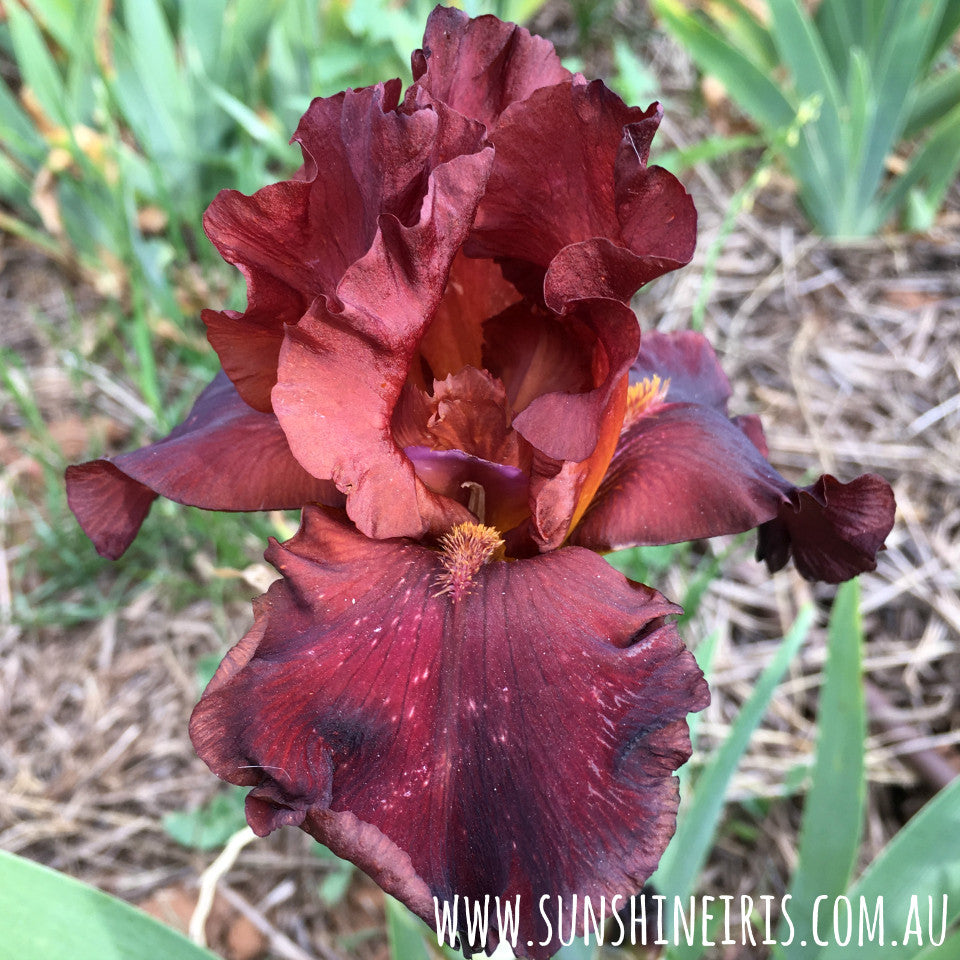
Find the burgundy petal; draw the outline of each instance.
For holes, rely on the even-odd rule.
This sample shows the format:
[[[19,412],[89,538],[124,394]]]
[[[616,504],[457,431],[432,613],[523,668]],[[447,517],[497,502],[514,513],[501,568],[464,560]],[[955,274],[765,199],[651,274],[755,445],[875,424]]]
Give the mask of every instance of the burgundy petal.
[[[475,172],[483,184],[484,174],[469,161],[480,150],[484,128],[440,104],[398,111],[399,80],[312,101],[293,138],[302,148],[305,166],[297,178],[268,186],[249,197],[234,191],[221,191],[204,216],[204,228],[226,261],[237,265],[248,280],[248,307],[244,313],[207,311],[204,316],[210,340],[246,402],[264,411],[270,410],[270,391],[277,378],[277,360],[285,325],[296,323],[314,299],[325,295],[336,309],[342,281],[354,270],[353,283],[364,272],[358,267],[375,247],[393,259],[384,265],[396,273],[417,276],[422,250],[406,248],[392,224],[414,228],[424,214],[423,206],[435,168],[450,164],[461,169],[461,178]],[[431,202],[440,204],[457,199],[440,191]],[[381,237],[382,228],[392,232],[391,240]],[[423,269],[433,271],[432,260]]]
[[[826,475],[809,488],[799,489],[783,478],[765,459],[766,446],[759,420],[753,416],[730,419],[725,415],[730,388],[705,337],[697,333],[645,334],[630,376],[642,385],[640,406],[629,406],[618,448],[598,491],[569,541],[601,551],[641,544],[673,543],[760,528],[758,559],[766,559],[771,570],[781,569],[792,552],[799,571],[807,578],[838,582],[875,567],[875,558],[893,524],[895,505],[889,485],[879,477],[867,474],[845,485]]]
[[[485,183],[493,153],[489,148],[448,160],[433,169],[417,223],[406,225],[393,216],[380,217],[380,229],[369,252],[349,268],[338,286],[336,302],[319,298],[296,327],[289,328],[281,353],[278,382],[272,393],[273,404],[296,457],[313,475],[331,477],[347,496],[347,512],[362,531],[372,537],[419,536],[429,530],[440,531],[471,516],[459,505],[433,493],[420,482],[390,433],[391,418],[420,340],[440,302],[454,256],[468,230]]]
[[[665,616],[678,610],[649,588],[630,583],[590,552],[572,548],[524,561],[489,563],[475,571],[471,585],[457,596],[437,591],[444,574],[443,555],[406,541],[370,541],[320,510],[307,508],[300,534],[284,546],[273,544],[267,554],[284,576],[259,602],[255,627],[226,659],[194,712],[190,732],[199,754],[220,777],[253,787],[247,817],[260,834],[293,822],[368,870],[376,880],[432,924],[433,898],[521,897],[520,946],[523,955],[546,958],[557,949],[556,928],[549,946],[522,947],[545,938],[537,905],[541,896],[632,894],[652,871],[674,827],[677,797],[672,771],[690,755],[685,716],[709,699],[703,677]]]
[[[524,100],[537,89],[567,80],[572,76],[562,65],[551,43],[514,24],[503,22],[490,15],[471,19],[463,12],[452,8],[436,7],[425,25],[424,48],[413,53],[412,66],[416,86],[468,117],[480,121],[492,130],[503,111],[514,102]]]
[[[154,499],[159,495],[183,504],[214,510],[252,511],[300,507],[309,501],[342,506],[343,499],[332,483],[311,477],[293,458],[276,417],[256,411],[243,402],[226,375],[221,371],[198,398],[185,421],[158,443],[109,459],[98,459],[66,469],[68,504],[100,554],[115,560],[125,551],[135,537]]]
[[[535,447],[556,460],[583,461],[595,451],[605,417],[619,415],[617,430],[622,419],[622,411],[613,409],[611,400],[630,367],[640,341],[639,327],[635,316],[630,309],[614,301],[579,301],[573,314],[594,334],[596,346],[592,360],[592,389],[582,392],[554,389],[537,397],[514,418],[514,428]],[[553,321],[559,327],[565,318],[556,317]]]
[[[636,419],[624,432],[603,482],[570,541],[597,550],[617,549],[638,544],[660,544],[686,541],[752,529],[775,516],[793,487],[776,472],[737,426],[712,408],[695,404],[666,402]]]
[[[771,572],[781,569],[792,554],[797,570],[807,579],[838,583],[876,568],[876,556],[893,526],[895,511],[894,496],[888,483],[877,475],[866,474],[845,485],[829,475],[821,476],[815,484],[791,492],[788,502],[781,505],[776,518],[762,525],[758,532],[757,560],[765,560]]]
[[[638,354],[631,368],[631,382],[657,377],[669,383],[668,399],[672,402],[694,403],[711,407],[725,415],[731,392],[729,381],[720,366],[714,350],[702,334],[692,331],[665,333],[657,331],[644,331]]]
[[[661,115],[658,103],[646,111],[629,107],[599,81],[587,84],[574,80],[538,90],[506,111],[491,137],[497,151],[487,194],[482,202],[468,253],[517,260],[545,271],[544,299],[549,308],[562,313],[568,300],[590,298],[611,298],[627,302],[640,285],[689,261],[695,245],[696,215],[691,198],[673,176],[660,168],[646,166],[649,143]]]
[[[459,252],[453,262],[444,295],[433,319],[420,344],[419,353],[429,367],[429,376],[440,381],[468,366],[480,368],[482,364],[485,320],[499,314],[520,299],[520,295],[514,286],[504,279],[500,267],[492,260],[470,259]]]

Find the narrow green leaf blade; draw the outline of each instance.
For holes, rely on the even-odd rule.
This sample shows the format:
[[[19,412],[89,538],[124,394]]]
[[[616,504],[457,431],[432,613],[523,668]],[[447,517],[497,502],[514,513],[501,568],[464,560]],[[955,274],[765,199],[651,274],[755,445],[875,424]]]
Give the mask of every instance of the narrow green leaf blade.
[[[915,960],[956,960],[960,955],[960,929],[951,935],[945,938],[942,943],[924,950],[913,959]]]
[[[786,958],[810,957],[801,942],[814,943],[812,920],[814,904],[818,896],[838,897],[846,890],[855,862],[862,829],[865,799],[864,745],[866,720],[862,681],[862,630],[859,611],[859,583],[853,579],[837,589],[828,632],[828,655],[818,714],[818,740],[810,790],[806,798],[800,836],[798,862],[791,887],[791,914],[796,918],[793,942],[782,951]]]
[[[886,157],[899,139],[909,118],[911,93],[923,74],[923,55],[929,44],[938,23],[942,0],[899,0],[896,4],[886,5],[887,19],[871,64],[871,73],[874,80],[873,97],[876,104],[872,126],[868,131],[864,146],[850,172],[857,185],[856,205],[865,210],[873,201],[884,174]]]
[[[48,50],[39,29],[31,16],[16,3],[5,4],[7,20],[18,68],[24,84],[31,90],[43,108],[52,119],[64,126],[69,126],[71,120],[66,116],[64,82]]]
[[[847,81],[846,72],[849,65],[851,50],[858,48],[865,52],[868,44],[862,28],[863,20],[861,15],[863,0],[822,0],[815,12],[814,21],[839,82],[843,86]]]
[[[0,850],[0,917],[3,921],[3,934],[0,938],[0,960],[179,960],[216,960],[213,954],[195,945],[171,929],[131,906],[81,882],[25,859]]]
[[[947,927],[954,923],[960,913],[960,776],[931,800],[899,831],[847,893],[851,903],[859,904],[861,897],[870,906],[883,897],[884,943],[870,943],[856,951],[857,960],[902,960],[913,955],[910,948],[926,947],[931,942],[928,936],[928,897],[932,898],[935,933],[938,940],[943,898],[947,898]],[[824,949],[816,960],[850,960],[849,947],[832,944]],[[922,945],[914,935],[907,938],[908,922],[916,923],[919,916],[922,933]],[[936,960],[952,959],[956,954],[944,953]]]
[[[805,128],[804,134],[815,139],[818,149],[837,182],[842,181],[844,172],[845,134],[842,122],[841,96],[838,81],[822,42],[810,19],[795,0],[769,0],[773,37],[781,58],[790,71],[797,91],[801,98],[817,95],[823,96],[819,119]]]
[[[769,31],[766,26],[759,21],[754,13],[745,6],[741,0],[716,0],[715,5],[710,8],[714,19],[722,28],[730,41],[739,49],[745,52],[756,65],[773,71],[779,64],[776,49]]]
[[[773,659],[758,680],[753,693],[740,710],[727,738],[696,780],[691,801],[682,806],[677,831],[651,880],[661,890],[672,896],[684,897],[688,895],[710,848],[723,808],[727,787],[755,729],[764,715],[779,681],[807,635],[814,618],[813,606],[808,605],[801,610]]]
[[[0,81],[0,129],[2,129],[2,145],[4,150],[13,152],[19,162],[30,165],[31,169],[46,156],[47,148],[45,141],[35,128],[10,91],[5,82]]]
[[[718,77],[727,88],[729,94],[743,110],[757,119],[760,124],[775,128],[788,127],[794,119],[795,111],[776,85],[762,70],[713,31],[708,29],[676,0],[651,0],[651,7],[666,28],[688,51],[702,70]]]
[[[918,87],[903,132],[903,138],[908,140],[922,134],[960,103],[960,66],[938,74]]]
[[[403,904],[387,894],[385,902],[388,941],[392,960],[431,960],[425,941],[424,936],[433,932],[418,918],[414,916]]]
[[[913,158],[907,171],[896,180],[880,205],[880,223],[903,205],[910,191],[921,190],[925,207],[932,217],[941,204],[944,195],[960,168],[960,104],[959,104],[934,127],[928,140]],[[914,223],[913,229],[927,229],[931,224]]]

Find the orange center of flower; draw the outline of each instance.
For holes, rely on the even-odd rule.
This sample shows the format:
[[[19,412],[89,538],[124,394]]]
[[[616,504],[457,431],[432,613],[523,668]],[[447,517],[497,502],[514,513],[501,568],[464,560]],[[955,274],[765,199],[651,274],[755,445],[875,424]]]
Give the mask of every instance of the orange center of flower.
[[[475,577],[482,566],[494,559],[503,559],[504,542],[495,528],[470,522],[455,525],[440,541],[441,550],[440,561],[445,570],[436,580],[437,596],[450,593],[455,602],[468,593]]]
[[[670,384],[670,379],[663,380],[657,374],[629,386],[627,397],[627,405],[621,432],[634,424],[640,417],[654,408],[665,402]]]

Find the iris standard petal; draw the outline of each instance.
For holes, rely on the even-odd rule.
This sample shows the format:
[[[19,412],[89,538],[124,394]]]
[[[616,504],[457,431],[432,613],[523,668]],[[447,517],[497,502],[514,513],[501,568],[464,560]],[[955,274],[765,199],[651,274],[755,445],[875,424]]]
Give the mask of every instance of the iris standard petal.
[[[416,89],[421,89],[466,116],[484,123],[488,130],[494,129],[502,112],[513,103],[524,100],[537,89],[564,81],[571,77],[550,42],[513,23],[505,23],[490,15],[471,19],[462,11],[447,7],[436,7],[428,19],[422,48],[413,53],[412,66]]]
[[[626,302],[642,284],[690,261],[695,244],[696,214],[690,197],[672,174],[646,164],[649,140],[661,113],[657,103],[646,111],[629,107],[598,80],[588,84],[575,80],[540,89],[505,111],[491,137],[497,152],[487,192],[480,206],[467,253],[509,260],[537,269],[544,280],[542,294],[548,307],[560,313],[573,299],[610,298]]]
[[[236,191],[221,191],[204,215],[204,229],[225,260],[237,265],[248,281],[247,311],[206,311],[203,316],[211,343],[246,401],[260,410],[270,410],[270,392],[277,378],[277,361],[285,327],[296,323],[314,300],[323,296],[336,309],[345,277],[363,277],[362,264],[372,265],[370,254],[376,247],[389,261],[383,266],[420,289],[420,272],[436,273],[435,264],[415,244],[408,248],[395,230],[390,242],[381,237],[382,219],[411,228],[410,238],[416,240],[433,171],[481,150],[483,127],[438,103],[398,110],[399,80],[314,100],[304,115],[293,138],[302,148],[305,166],[296,178],[267,186],[248,197]],[[433,197],[440,205],[455,198],[441,191]],[[481,192],[485,179],[467,163],[471,171],[478,174]],[[448,261],[438,282],[445,283]],[[465,216],[472,221],[475,201]],[[463,239],[455,241],[450,259]]]
[[[439,305],[455,255],[471,223],[492,159],[491,149],[455,157],[433,169],[418,221],[408,226],[393,217],[383,216],[372,249],[348,270],[338,287],[336,305],[319,298],[307,316],[287,332],[281,354],[278,381],[272,392],[273,404],[295,456],[312,474],[332,478],[347,497],[347,511],[361,531],[372,537],[419,536],[429,530],[441,530],[470,517],[463,508],[433,493],[420,482],[391,435],[390,423],[421,338]]]

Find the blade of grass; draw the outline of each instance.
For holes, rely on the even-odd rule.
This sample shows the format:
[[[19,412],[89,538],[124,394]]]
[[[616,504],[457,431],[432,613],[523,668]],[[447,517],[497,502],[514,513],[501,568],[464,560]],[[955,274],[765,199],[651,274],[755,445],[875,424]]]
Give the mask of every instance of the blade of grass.
[[[395,960],[431,960],[424,938],[424,932],[430,933],[429,929],[420,919],[416,917],[402,904],[388,894],[385,899],[387,934],[391,957]]]
[[[129,960],[140,957],[163,958],[167,960],[216,960],[213,954],[193,944],[184,937],[133,907],[79,881],[0,850],[0,915],[3,919],[3,936],[0,942],[0,960]]]
[[[947,898],[947,927],[954,923],[960,913],[960,776],[924,806],[894,837],[846,894],[852,903],[859,903],[861,898],[871,906],[883,897],[884,943],[873,943],[857,948],[857,960],[899,960],[910,955],[904,942],[909,921],[916,923],[918,910],[926,933],[928,897],[932,897],[938,935],[943,896]],[[849,960],[850,950],[834,942],[822,951],[816,960]],[[913,938],[913,947],[926,946],[929,940],[924,935],[922,945]],[[945,953],[936,960],[952,959],[956,954]]]
[[[204,2],[184,2],[178,3],[182,26],[181,33],[185,43],[194,45],[201,59],[204,64],[216,64],[221,50],[221,37],[223,29],[229,29],[227,23],[227,0],[204,0]]]
[[[678,175],[702,162],[709,163],[746,150],[762,147],[765,141],[760,135],[745,134],[726,137],[709,137],[686,148],[668,151],[656,157],[656,163],[674,174]]]
[[[0,81],[0,129],[2,129],[2,140],[0,146],[4,152],[13,153],[17,160],[24,163],[37,164],[46,156],[47,146],[4,82]]]
[[[63,80],[39,29],[31,16],[16,3],[9,3],[4,6],[18,68],[25,86],[29,88],[49,117],[63,126],[69,126],[71,120],[67,115]]]
[[[805,802],[799,842],[798,862],[790,889],[795,930],[792,942],[781,951],[787,959],[810,957],[808,949],[800,944],[814,942],[813,916],[814,904],[819,896],[838,897],[846,890],[856,859],[863,823],[865,796],[864,746],[866,727],[861,655],[863,638],[859,610],[859,581],[851,580],[838,589],[832,610],[828,633],[828,653],[818,715],[818,738],[810,788]],[[781,928],[780,942],[790,939]]]
[[[714,754],[694,783],[692,799],[682,809],[677,831],[651,880],[658,889],[680,897],[688,895],[710,848],[723,809],[726,792],[731,778],[785,671],[805,639],[814,620],[814,610],[811,604],[802,608],[772,660],[758,680],[752,694],[742,707],[723,744]]]

